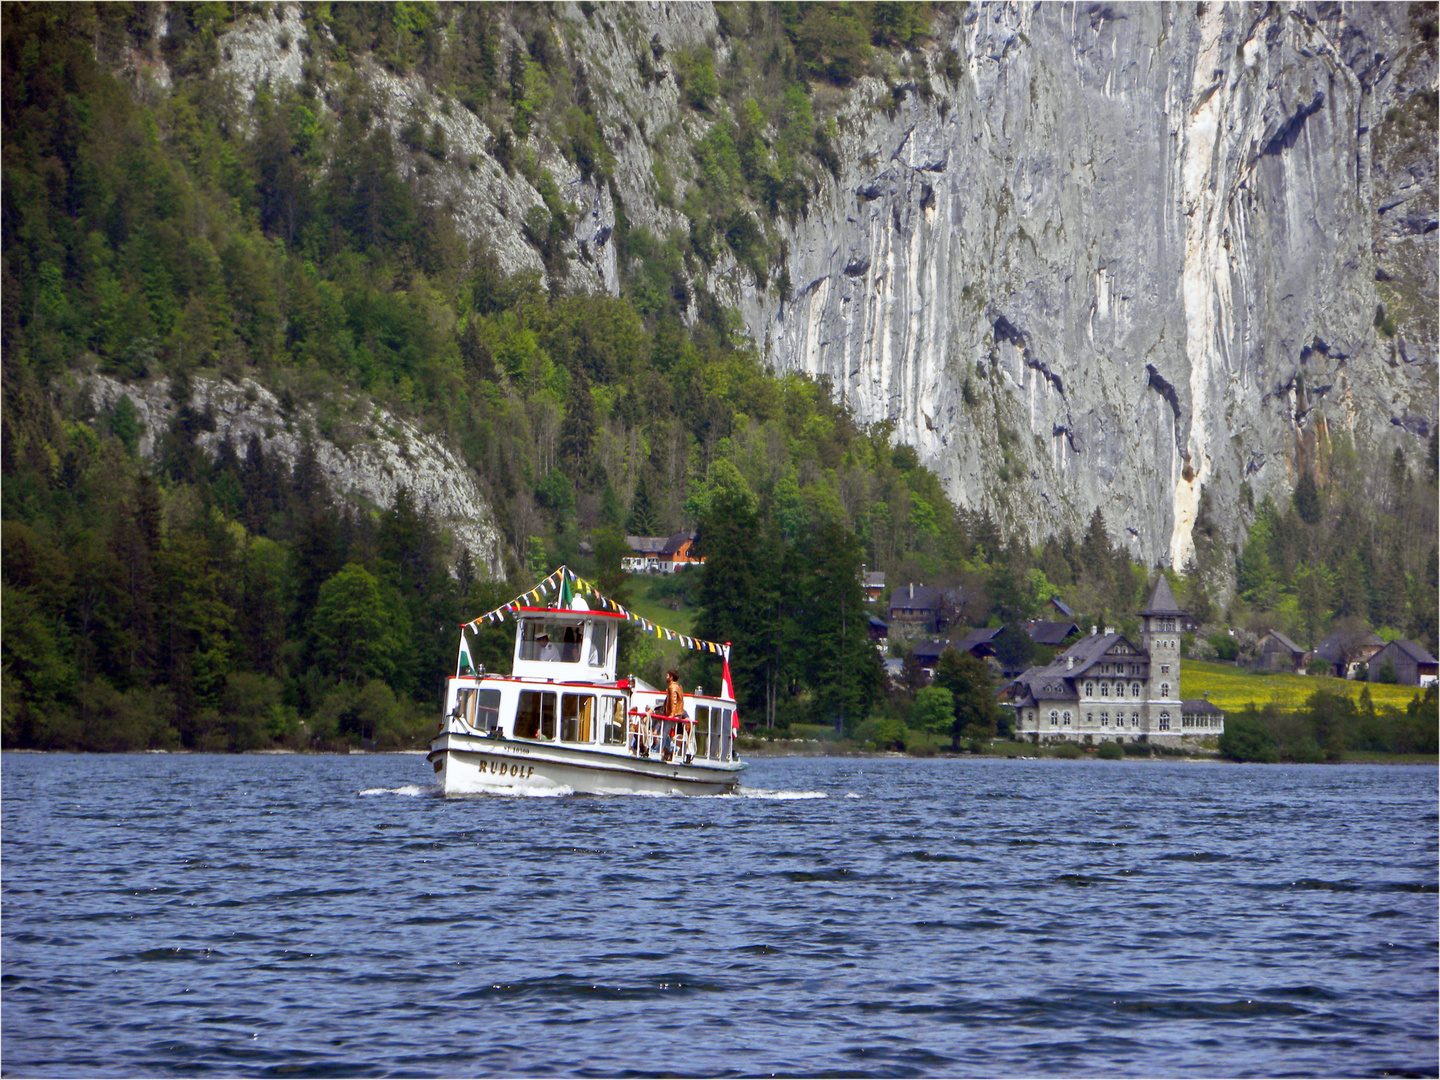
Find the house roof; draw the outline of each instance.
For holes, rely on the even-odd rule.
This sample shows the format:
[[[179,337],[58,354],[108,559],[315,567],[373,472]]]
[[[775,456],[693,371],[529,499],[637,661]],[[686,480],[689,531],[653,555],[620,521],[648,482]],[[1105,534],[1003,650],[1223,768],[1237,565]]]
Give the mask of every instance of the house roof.
[[[863,580],[863,587],[869,589],[883,589],[885,585],[885,572],[874,571],[865,573]]]
[[[673,534],[664,541],[660,550],[661,555],[673,555],[682,549],[685,544],[694,539],[696,534],[690,531],[681,531]]]
[[[950,642],[942,640],[930,640],[926,641],[918,641],[913,645],[912,650],[917,659],[937,659],[946,650],[954,647]]]
[[[1026,623],[1026,631],[1034,643],[1044,645],[1060,645],[1070,634],[1078,632],[1079,628],[1076,624],[1069,622],[1061,622],[1037,620]]]
[[[1418,643],[1410,640],[1398,639],[1388,644],[1406,655],[1415,662],[1421,664],[1436,664],[1440,662]]]
[[[1378,648],[1384,645],[1383,639],[1372,633],[1351,634],[1343,631],[1332,634],[1314,650],[1316,655],[1332,663],[1339,663],[1349,653],[1353,660],[1362,648]]]
[[[655,554],[660,552],[666,543],[666,538],[662,537],[638,536],[627,535],[625,539],[628,547],[634,552],[640,554]]]
[[[1146,609],[1140,612],[1141,616],[1174,615],[1178,616],[1186,614],[1179,606],[1174,597],[1166,577],[1163,572],[1159,577]]]
[[[994,651],[990,646],[994,639],[1000,632],[1000,628],[980,628],[970,631],[952,646],[959,652],[973,651],[978,647],[983,647],[988,654]]]
[[[888,629],[888,623],[874,615],[868,615],[868,625],[873,629],[877,628],[882,629]]]
[[[891,593],[890,610],[937,610],[941,605],[941,590],[935,587],[911,584],[897,587]]]
[[[1071,700],[1079,697],[1074,683],[1105,657],[1114,647],[1122,642],[1135,651],[1128,659],[1148,661],[1148,655],[1135,648],[1123,635],[1116,633],[1088,635],[1059,655],[1048,665],[1029,668],[1015,680],[1017,690],[1016,699],[1018,704],[1026,696],[1032,700]],[[1069,664],[1073,656],[1074,665]]]
[[[1293,653],[1305,653],[1304,649],[1296,644],[1284,634],[1277,630],[1270,630],[1265,637],[1273,638],[1277,642],[1285,649]],[[1263,645],[1264,638],[1261,643]]]
[[[1049,603],[1053,605],[1059,612],[1067,618],[1073,617],[1074,612],[1066,603],[1062,601],[1058,595],[1054,595],[1049,598]]]
[[[1206,699],[1184,699],[1181,703],[1181,710],[1183,714],[1202,715],[1224,715],[1224,711]]]

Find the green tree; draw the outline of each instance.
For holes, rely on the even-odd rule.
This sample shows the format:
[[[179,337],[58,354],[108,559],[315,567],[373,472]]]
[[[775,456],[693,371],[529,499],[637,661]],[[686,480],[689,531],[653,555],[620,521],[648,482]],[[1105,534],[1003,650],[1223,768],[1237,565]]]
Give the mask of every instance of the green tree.
[[[1249,715],[1238,715],[1227,718],[1224,731],[1218,739],[1218,748],[1220,755],[1232,761],[1274,763],[1278,758],[1275,741],[1256,716],[1252,705]]]
[[[322,672],[339,682],[362,683],[372,678],[388,680],[393,678],[404,659],[409,627],[408,614],[392,593],[388,595],[377,579],[361,566],[351,561],[322,585],[310,623],[313,655]]]
[[[952,748],[958,750],[961,739],[989,739],[997,735],[1001,719],[995,700],[993,682],[984,661],[967,652],[963,654],[948,648],[937,661],[934,684],[950,690],[955,704],[951,730]]]

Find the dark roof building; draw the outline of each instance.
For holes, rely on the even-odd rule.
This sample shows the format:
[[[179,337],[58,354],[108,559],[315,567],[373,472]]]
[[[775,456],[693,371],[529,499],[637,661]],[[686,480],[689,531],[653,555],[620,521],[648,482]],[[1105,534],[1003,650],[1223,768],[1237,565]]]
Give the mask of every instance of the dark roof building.
[[[1367,677],[1369,682],[1378,682],[1382,674],[1393,671],[1397,684],[1413,686],[1428,686],[1437,682],[1437,659],[1416,642],[1408,640],[1397,640],[1389,643],[1376,652],[1369,660]]]
[[[1131,741],[1180,742],[1188,736],[1214,737],[1223,733],[1224,715],[1207,701],[1184,702],[1179,698],[1181,626],[1184,616],[1162,574],[1142,615],[1142,628],[1136,643],[1108,628],[1080,639],[1048,664],[1029,668],[1011,683],[1011,701],[1016,711],[1016,734],[1038,740]]]
[[[1304,668],[1306,651],[1278,630],[1271,630],[1258,642],[1256,660],[1254,666],[1261,670],[1298,672]]]

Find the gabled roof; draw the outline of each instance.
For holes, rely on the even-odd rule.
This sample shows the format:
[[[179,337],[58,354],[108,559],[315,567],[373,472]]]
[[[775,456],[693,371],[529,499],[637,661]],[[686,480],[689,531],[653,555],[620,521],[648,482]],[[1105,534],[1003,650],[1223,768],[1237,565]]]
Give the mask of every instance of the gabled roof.
[[[883,589],[885,585],[885,573],[880,571],[872,571],[865,574],[863,580],[863,587],[869,589]]]
[[[932,660],[937,659],[946,650],[954,647],[947,641],[927,640],[929,641],[918,641],[913,645],[912,650],[917,659],[923,660],[928,659]]]
[[[1417,663],[1424,664],[1436,664],[1440,662],[1418,643],[1410,640],[1397,639],[1389,644]]]
[[[1026,624],[1026,631],[1034,643],[1044,645],[1059,645],[1073,633],[1077,633],[1079,629],[1077,625],[1071,622],[1061,622],[1037,620]]]
[[[667,538],[660,549],[660,555],[675,555],[685,544],[694,539],[696,533],[688,531],[680,531]]]
[[[1332,663],[1339,663],[1347,652],[1354,654],[1363,648],[1380,648],[1385,642],[1377,635],[1367,632],[1356,634],[1341,631],[1328,636],[1314,651],[1316,655]]]
[[[1305,653],[1304,649],[1296,644],[1284,634],[1277,630],[1270,630],[1266,636],[1274,638],[1283,648],[1293,653]]]
[[[941,606],[942,590],[935,587],[911,584],[897,587],[892,592],[889,605],[892,610],[937,610]]]
[[[1141,612],[1141,616],[1150,616],[1171,615],[1180,616],[1185,614],[1176,601],[1166,578],[1162,572],[1159,577],[1146,609]]]
[[[958,652],[968,652],[982,646],[987,653],[993,653],[991,646],[992,641],[1000,632],[1000,628],[980,628],[969,632],[953,646]]]
[[[1074,644],[1048,665],[1029,668],[1015,680],[1017,703],[1026,693],[1035,700],[1046,699],[1064,700],[1078,698],[1075,682],[1085,675],[1092,666],[1102,660],[1113,647],[1123,642],[1135,652],[1130,659],[1148,661],[1148,655],[1137,649],[1120,633],[1091,635]],[[1069,664],[1073,656],[1074,665]]]
[[[1057,595],[1052,595],[1048,602],[1052,605],[1063,615],[1067,618],[1073,617],[1074,611]]]
[[[626,535],[626,543],[632,552],[643,554],[652,554],[659,553],[666,543],[665,537],[636,536]]]

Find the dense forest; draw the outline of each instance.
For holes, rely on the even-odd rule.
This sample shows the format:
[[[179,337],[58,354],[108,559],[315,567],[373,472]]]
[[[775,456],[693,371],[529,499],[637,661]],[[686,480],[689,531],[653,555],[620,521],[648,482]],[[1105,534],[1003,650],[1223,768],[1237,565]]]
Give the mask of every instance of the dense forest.
[[[1056,592],[1088,621],[1127,625],[1154,574],[1116,548],[1098,511],[1086,531],[1027,547],[950,499],[887,424],[860,425],[823,383],[771,374],[728,312],[692,276],[723,243],[763,281],[773,252],[765,221],[801,212],[833,149],[810,88],[851,81],[872,55],[925,34],[928,4],[724,5],[721,25],[753,39],[736,70],[717,71],[706,54],[672,58],[690,108],[726,120],[697,148],[693,184],[669,177],[690,231],[658,238],[622,222],[615,236],[624,289],[614,297],[573,290],[559,245],[574,223],[535,147],[550,146],[602,180],[609,164],[583,81],[549,46],[545,5],[510,5],[528,47],[504,49],[496,4],[306,5],[312,33],[301,85],[243,102],[218,72],[219,34],[262,4],[170,4],[169,33],[158,37],[149,4],[8,4],[3,49],[3,689],[3,745],[93,749],[411,746],[428,733],[458,625],[567,561],[624,598],[623,536],[695,528],[709,565],[685,590],[702,637],[736,641],[735,672],[746,722],[771,726],[924,723],[956,732],[995,729],[983,671],[945,671],[935,694],[888,690],[868,636],[861,567],[958,589],[957,622],[975,626],[1031,616]],[[1425,461],[1360,462],[1340,437],[1318,451],[1287,506],[1262,503],[1247,536],[1201,513],[1199,563],[1173,579],[1178,596],[1205,626],[1193,649],[1214,655],[1209,630],[1282,628],[1311,643],[1340,620],[1436,646],[1436,444]],[[193,378],[258,380],[292,406],[315,405],[321,431],[346,394],[378,401],[452,442],[482,480],[507,537],[509,581],[485,578],[406,492],[380,509],[335,503],[311,454],[294,463],[269,460],[259,444],[197,449],[215,419],[190,404]],[[506,275],[486,241],[464,242],[417,167],[406,182],[397,163],[443,160],[454,152],[419,120],[393,140],[349,62],[361,52],[428,79],[452,106],[480,114],[495,132],[492,154],[542,193],[524,223],[547,274]],[[76,376],[90,370],[129,382],[167,379],[176,417],[153,455],[142,457],[133,403],[95,407]],[[125,56],[164,59],[174,85],[118,77]],[[672,657],[629,638],[626,662],[652,680]],[[509,654],[503,631],[481,643],[492,663]],[[718,676],[693,657],[686,678],[714,685]]]

